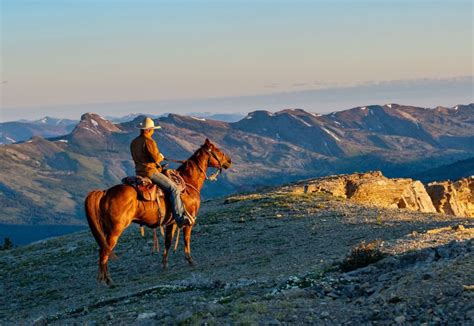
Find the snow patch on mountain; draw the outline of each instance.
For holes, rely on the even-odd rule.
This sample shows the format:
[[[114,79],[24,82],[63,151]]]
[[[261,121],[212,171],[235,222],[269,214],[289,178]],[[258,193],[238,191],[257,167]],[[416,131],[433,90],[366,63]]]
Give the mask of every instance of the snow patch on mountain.
[[[306,126],[309,127],[313,127],[312,125],[300,118],[292,114],[289,114],[291,117],[297,120],[302,123]]]
[[[322,128],[323,130],[333,138],[337,141],[339,141],[340,143],[341,139],[337,137],[334,133],[323,127]]]
[[[102,133],[96,130],[90,129],[92,128],[84,127],[82,128],[85,129],[95,134],[97,134],[103,136]]]
[[[420,122],[419,121],[418,119],[406,112],[400,110],[399,113],[400,115],[406,119],[416,123]]]

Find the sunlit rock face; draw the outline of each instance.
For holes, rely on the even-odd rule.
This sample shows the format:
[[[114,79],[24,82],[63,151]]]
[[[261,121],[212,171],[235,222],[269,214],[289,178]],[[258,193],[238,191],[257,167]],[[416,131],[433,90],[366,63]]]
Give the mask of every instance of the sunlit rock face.
[[[295,187],[294,191],[299,192],[325,192],[335,196],[346,198],[356,202],[380,207],[408,209],[408,210],[424,212],[437,212],[424,186],[421,182],[407,178],[397,178],[393,179],[383,176],[379,170],[374,172],[360,173],[345,175],[340,175],[317,179],[309,180],[299,186]]]
[[[438,212],[458,216],[463,216],[474,217],[474,175],[468,178],[464,178],[454,182],[450,181],[436,182],[428,183],[427,190],[432,199],[434,206]]]

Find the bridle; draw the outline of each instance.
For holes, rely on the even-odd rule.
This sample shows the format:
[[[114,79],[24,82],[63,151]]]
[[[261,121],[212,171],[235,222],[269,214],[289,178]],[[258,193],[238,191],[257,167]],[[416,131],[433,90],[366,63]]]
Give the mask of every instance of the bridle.
[[[211,158],[211,156],[215,158],[219,165],[219,166],[215,172],[209,176],[207,174],[197,162],[192,161],[197,167],[204,175],[206,180],[212,181],[216,181],[219,174],[222,173],[223,166],[221,160],[215,152],[210,148],[208,148],[204,151],[209,154],[207,164],[209,166]],[[164,159],[167,161],[184,164],[190,162],[189,160],[178,160],[167,158]]]
[[[209,176],[207,175],[206,171],[203,170],[201,166],[200,166],[195,162],[194,162],[198,168],[204,175],[206,179],[206,180],[213,181],[217,181],[217,176],[221,173],[223,168],[221,160],[217,155],[211,148],[207,148],[206,151],[209,155],[207,164],[209,167],[211,156],[215,158],[219,165],[219,166],[215,172]]]

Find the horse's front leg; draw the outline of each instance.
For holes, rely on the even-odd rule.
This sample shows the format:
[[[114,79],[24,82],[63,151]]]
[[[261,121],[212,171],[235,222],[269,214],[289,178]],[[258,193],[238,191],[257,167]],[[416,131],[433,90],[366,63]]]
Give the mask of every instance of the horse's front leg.
[[[185,258],[188,262],[190,266],[194,266],[196,265],[192,257],[191,256],[191,245],[190,247],[191,239],[191,234],[193,226],[188,226],[190,225],[183,227],[184,243],[184,248]]]
[[[165,231],[165,246],[162,259],[162,265],[165,270],[168,266],[168,257],[169,251],[176,227],[176,223],[174,223],[171,225],[166,226]]]

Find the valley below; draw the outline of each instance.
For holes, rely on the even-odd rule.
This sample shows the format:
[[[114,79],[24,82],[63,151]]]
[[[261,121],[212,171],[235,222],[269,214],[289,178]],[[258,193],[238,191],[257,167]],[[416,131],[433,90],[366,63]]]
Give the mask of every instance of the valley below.
[[[97,245],[89,231],[71,234],[0,252],[0,271],[1,285],[0,324],[7,324],[78,324],[112,323],[149,325],[154,324],[228,324],[243,323],[273,325],[292,323],[303,324],[471,324],[474,320],[474,262],[472,248],[474,233],[474,221],[470,218],[365,205],[321,192],[299,193],[285,187],[205,201],[193,232],[192,250],[197,266],[191,268],[185,261],[181,242],[176,253],[170,255],[170,267],[164,271],[161,266],[161,255],[152,254],[152,231],[147,229],[143,238],[136,227],[130,227],[120,239],[115,251],[119,258],[110,262],[110,271],[116,286],[109,288],[97,283]],[[352,248],[362,244],[374,244],[365,254],[377,253],[378,258],[364,264],[346,268],[357,258]],[[163,239],[160,235],[159,240],[163,248]]]

